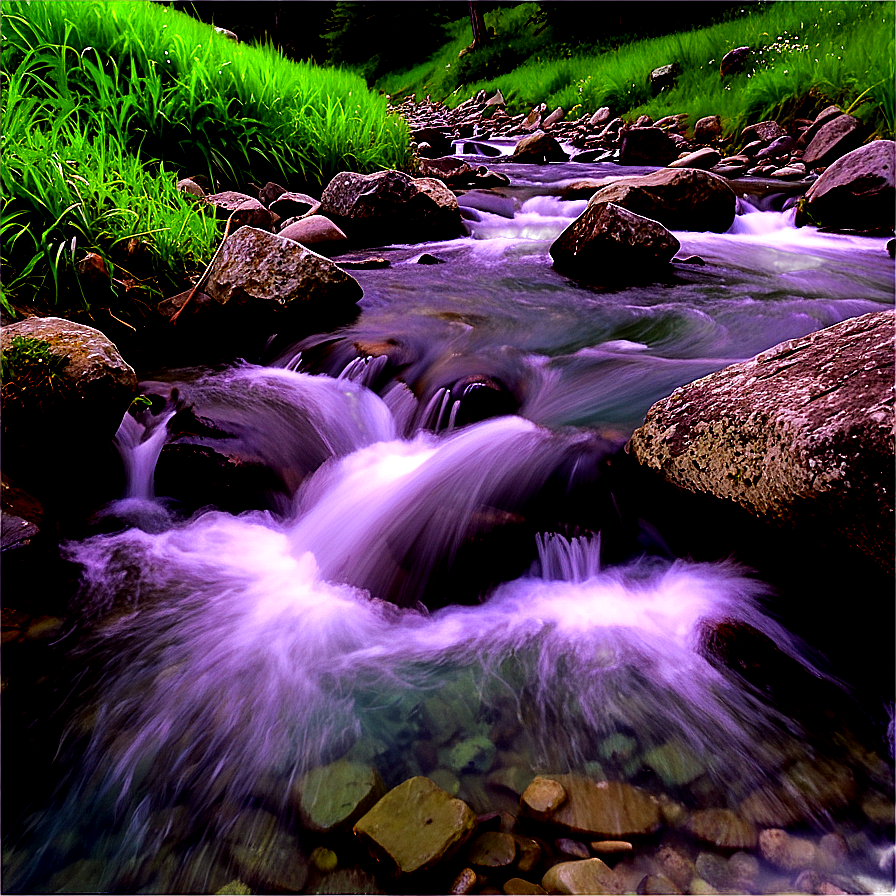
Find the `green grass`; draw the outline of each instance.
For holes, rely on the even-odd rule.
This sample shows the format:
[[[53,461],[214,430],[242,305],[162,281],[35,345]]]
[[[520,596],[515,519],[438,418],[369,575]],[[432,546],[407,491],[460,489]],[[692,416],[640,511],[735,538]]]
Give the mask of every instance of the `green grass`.
[[[91,300],[73,273],[75,262],[87,252],[99,252],[118,281],[114,290],[143,282],[154,297],[178,287],[212,255],[219,233],[215,220],[175,190],[177,177],[203,174],[220,188],[241,188],[274,180],[295,189],[318,190],[340,170],[370,171],[410,165],[408,128],[356,74],[288,61],[270,47],[235,44],[209,27],[169,8],[146,2],[23,2],[12,0],[3,3],[0,89],[2,93],[2,173],[3,307],[10,314],[13,304],[70,307]],[[140,260],[143,271],[130,271],[126,245],[136,239],[146,244]]]
[[[457,21],[454,39],[426,64],[382,78],[376,86],[390,94],[428,93],[452,106],[483,89],[490,93],[500,88],[511,112],[522,112],[543,101],[551,108],[560,105],[573,116],[605,106],[631,120],[644,113],[656,119],[668,114],[688,112],[691,123],[707,115],[721,115],[725,132],[731,136],[748,123],[764,119],[809,116],[832,102],[852,111],[881,136],[894,136],[894,30],[896,19],[892,2],[778,2],[746,16],[700,29],[633,42],[592,54],[539,44],[529,21],[534,3],[486,15],[486,23],[497,30],[496,44],[458,59],[456,54],[469,40],[469,27]],[[729,50],[747,44],[756,51],[753,69],[721,82],[718,73],[720,60]],[[677,61],[682,71],[675,88],[652,98],[648,77],[653,68]],[[518,41],[531,52],[524,62],[500,66],[501,48]],[[491,65],[494,70],[480,76],[477,69]]]

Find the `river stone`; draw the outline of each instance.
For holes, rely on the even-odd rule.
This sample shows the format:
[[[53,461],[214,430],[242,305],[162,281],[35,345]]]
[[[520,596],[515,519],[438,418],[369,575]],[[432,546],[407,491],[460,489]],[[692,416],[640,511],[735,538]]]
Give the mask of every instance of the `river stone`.
[[[292,240],[305,246],[313,246],[317,249],[331,251],[348,242],[346,234],[328,218],[323,215],[312,215],[295,221],[279,231],[277,236]]]
[[[721,157],[718,151],[709,147],[704,147],[695,151],[687,153],[669,164],[668,168],[678,168],[707,170],[720,163]]]
[[[794,836],[782,829],[772,828],[760,832],[758,840],[760,854],[765,860],[776,867],[786,871],[792,871],[809,868],[815,863],[817,850],[815,844],[810,840]]]
[[[445,185],[430,178],[415,179],[400,171],[386,170],[366,175],[353,172],[341,172],[332,179],[322,194],[320,212],[332,220],[347,233],[351,241],[364,245],[384,245],[397,242],[413,242],[453,238],[462,232],[461,217],[454,198]]]
[[[830,105],[817,115],[810,126],[800,135],[797,141],[798,148],[805,148],[824,125],[836,118],[845,113],[836,105]]]
[[[538,775],[527,787],[520,798],[520,807],[522,814],[540,820],[548,820],[555,812],[567,800],[567,794],[563,786],[559,781]]]
[[[450,187],[455,188],[467,185],[473,178],[475,169],[469,164],[461,159],[451,156],[445,156],[432,159],[421,159],[418,168],[419,173],[421,177],[436,178],[440,180]]]
[[[753,52],[749,46],[742,46],[729,51],[722,59],[720,65],[720,79],[743,71]]]
[[[268,203],[268,208],[282,219],[286,219],[296,216],[307,214],[318,205],[318,200],[306,194],[284,191]],[[260,195],[260,201],[264,201]]]
[[[271,313],[294,312],[317,306],[352,306],[361,298],[362,290],[357,281],[330,260],[289,239],[251,227],[243,227],[228,237],[211,267],[205,290],[212,299],[223,305],[265,308]]]
[[[637,896],[674,896],[683,892],[669,878],[661,874],[648,874],[639,883],[636,889]]]
[[[487,772],[493,764],[496,751],[494,743],[487,736],[481,735],[464,739],[453,745],[446,751],[440,751],[440,757],[448,768],[458,773],[464,772],[481,774]]]
[[[463,801],[453,798],[427,778],[418,776],[407,780],[389,792],[365,815],[354,825],[354,833],[370,850],[374,857],[387,863],[396,874],[405,875],[429,870],[439,863],[454,856],[472,835],[476,824],[476,815]]]
[[[896,182],[893,175],[896,170],[896,143],[890,139],[872,142],[850,152],[835,161],[811,186],[805,196],[805,202],[797,209],[796,226],[810,223],[843,229],[859,229],[892,228],[894,224],[894,207],[896,203]]]
[[[517,844],[512,834],[495,831],[483,833],[473,841],[467,850],[467,861],[475,868],[481,870],[485,873],[499,869],[506,869],[513,865],[517,856]]]
[[[568,795],[568,800],[552,815],[551,824],[569,833],[592,839],[615,839],[621,837],[650,833],[660,826],[660,811],[658,803],[645,792],[623,782],[613,781],[596,782],[588,778],[575,775],[551,775],[550,778],[560,783]]]
[[[509,159],[510,162],[543,164],[549,162],[556,161],[563,162],[567,160],[568,156],[554,137],[546,134],[542,131],[538,130],[520,140],[516,145]]]
[[[767,120],[749,126],[743,129],[741,133],[741,140],[744,142],[749,142],[756,139],[769,143],[785,135],[786,131],[774,120]]]
[[[243,226],[247,226],[269,230],[274,223],[274,215],[258,200],[246,194],[232,191],[225,191],[205,196],[205,201],[216,208],[219,217],[227,218],[232,215],[231,232]]]
[[[707,143],[716,139],[721,135],[722,129],[721,118],[715,114],[714,116],[707,116],[698,120],[694,126],[694,138],[697,143]]]
[[[892,570],[894,558],[894,519],[892,474],[894,459],[894,311],[870,313],[779,345],[746,362],[736,364],[680,388],[648,410],[644,425],[634,433],[628,446],[640,463],[658,472],[678,487],[732,501],[759,517],[808,531],[826,543],[833,541],[853,545],[886,570]]]
[[[677,76],[680,72],[680,65],[674,62],[659,67],[651,71],[649,79],[653,95],[657,95],[664,90],[671,89],[675,86]]]
[[[695,863],[683,853],[671,846],[663,846],[657,852],[654,859],[659,871],[671,880],[680,888],[684,889],[696,873]]]
[[[756,845],[757,835],[755,827],[731,810],[727,809],[712,808],[694,812],[684,826],[695,838],[725,849],[751,849]]]
[[[808,167],[827,166],[848,152],[858,148],[862,141],[863,129],[860,121],[849,114],[842,114],[822,126],[808,144],[803,155],[803,160]]]
[[[645,753],[643,757],[643,763],[657,773],[667,787],[678,787],[689,783],[702,774],[704,770],[703,765],[690,749],[680,742],[668,742]]]
[[[329,765],[313,769],[304,776],[299,789],[298,802],[303,821],[308,828],[314,831],[327,833],[338,830],[347,830],[385,794],[385,787],[376,769],[369,765],[346,760],[339,760]]]
[[[668,134],[660,128],[652,127],[641,127],[628,129],[623,133],[620,146],[619,164],[628,166],[639,165],[665,165],[677,158],[679,152],[676,144]]]
[[[599,202],[588,206],[583,214],[564,230],[550,248],[555,269],[564,274],[588,282],[604,282],[637,277],[670,261],[680,247],[679,241],[659,222],[627,210],[611,202]]]
[[[546,893],[545,889],[539,885],[531,882],[522,878],[510,878],[503,886],[503,893],[507,896],[539,896]]]
[[[564,862],[554,865],[542,878],[541,887],[550,894],[614,894],[619,892],[617,878],[613,870],[599,858]]]
[[[591,197],[587,211],[598,204],[612,203],[638,215],[654,220],[671,230],[711,231],[722,233],[729,229],[734,220],[737,200],[735,193],[726,180],[712,173],[692,168],[673,169],[666,168],[647,175],[624,178],[601,187]]]

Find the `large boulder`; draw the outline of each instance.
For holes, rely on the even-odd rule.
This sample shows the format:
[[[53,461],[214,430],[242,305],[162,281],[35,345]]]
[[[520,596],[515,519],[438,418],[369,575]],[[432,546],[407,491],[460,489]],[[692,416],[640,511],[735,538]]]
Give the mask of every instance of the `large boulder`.
[[[868,230],[893,227],[896,202],[896,185],[893,180],[896,167],[896,142],[888,140],[880,140],[865,145],[843,156],[832,164],[807,191],[804,202],[799,208],[796,219],[797,226],[809,223],[840,229]]]
[[[825,123],[809,142],[804,152],[803,161],[808,167],[825,166],[829,165],[847,153],[857,148],[861,144],[864,130],[859,120],[849,114],[842,114]]]
[[[706,494],[738,504],[756,516],[794,529],[824,545],[849,545],[868,556],[885,571],[892,571],[894,560],[894,514],[893,491],[894,455],[894,311],[883,311],[865,315],[772,348],[749,361],[736,364],[680,388],[650,409],[643,425],[632,437],[628,448],[642,465],[661,473],[668,481],[687,491]]]
[[[522,138],[516,145],[509,161],[513,162],[542,164],[554,161],[564,162],[569,158],[555,138],[539,130],[532,134]]]
[[[609,202],[590,204],[583,214],[561,233],[550,249],[555,269],[562,273],[583,281],[595,283],[632,279],[646,272],[650,272],[670,261],[680,247],[678,240],[659,222],[634,213]]]
[[[381,245],[398,242],[412,242],[454,238],[463,232],[460,214],[454,196],[447,187],[431,178],[413,178],[394,169],[366,175],[350,172],[341,172],[332,179],[322,194],[320,212],[342,228],[353,242],[362,245]]]
[[[622,179],[601,187],[590,199],[589,208],[600,204],[611,203],[635,213],[654,220],[673,230],[726,232],[733,223],[736,210],[736,194],[725,179],[709,172],[695,168],[667,168],[646,175]]]

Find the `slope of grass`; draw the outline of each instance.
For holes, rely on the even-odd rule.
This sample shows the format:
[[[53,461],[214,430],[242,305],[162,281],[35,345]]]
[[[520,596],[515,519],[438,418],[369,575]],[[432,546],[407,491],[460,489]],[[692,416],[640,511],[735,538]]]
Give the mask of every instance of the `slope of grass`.
[[[457,58],[458,51],[470,40],[462,21],[455,23],[455,38],[425,65],[381,79],[376,86],[390,94],[426,93],[453,105],[483,89],[492,92],[500,87],[511,112],[522,112],[543,101],[575,115],[607,105],[613,113],[632,119],[643,113],[656,119],[669,113],[687,112],[692,122],[706,115],[719,114],[729,135],[751,121],[813,114],[832,101],[850,109],[883,137],[894,134],[894,5],[888,2],[798,2],[769,4],[746,16],[704,28],[628,43],[599,52],[570,54],[562,48],[540,45],[531,25],[534,3],[488,14],[485,21],[497,31],[494,45]],[[754,48],[753,64],[748,70],[721,83],[718,64],[728,51],[744,44]],[[649,74],[655,67],[677,62],[682,70],[675,88],[651,97]],[[529,53],[523,62],[506,53],[509,44]],[[584,22],[591,15],[579,3]]]
[[[218,228],[212,216],[186,201],[175,189],[176,176],[203,174],[219,187],[240,187],[273,179],[297,188],[318,189],[338,171],[406,167],[410,161],[407,127],[401,119],[388,115],[384,98],[372,94],[358,75],[285,60],[273,48],[238,45],[182,13],[148,2],[9,1],[2,4],[2,165],[3,305],[8,313],[13,303],[84,303],[89,299],[73,274],[75,260],[95,251],[133,283],[144,280],[156,296],[202,265],[214,250]],[[141,272],[130,272],[124,250],[135,237],[145,243]]]

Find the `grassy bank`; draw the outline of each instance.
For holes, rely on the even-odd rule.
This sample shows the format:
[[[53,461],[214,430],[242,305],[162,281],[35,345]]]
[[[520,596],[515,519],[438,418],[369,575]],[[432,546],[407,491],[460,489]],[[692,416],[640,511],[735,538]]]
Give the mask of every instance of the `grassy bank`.
[[[593,52],[548,44],[535,33],[536,4],[525,3],[486,14],[486,24],[496,32],[491,45],[458,58],[458,53],[471,41],[469,24],[460,19],[452,25],[452,39],[425,64],[380,79],[375,86],[392,95],[427,94],[452,106],[483,89],[491,92],[500,88],[512,112],[522,112],[543,101],[551,108],[560,105],[572,116],[608,105],[614,114],[633,119],[644,113],[656,118],[686,111],[692,123],[703,116],[719,114],[729,134],[756,120],[810,115],[832,102],[852,111],[882,136],[894,136],[894,33],[896,9],[890,2],[781,2],[758,7],[754,13],[703,28],[627,43]],[[745,72],[720,82],[719,63],[728,51],[744,44],[754,49],[753,65]],[[682,70],[675,87],[653,98],[648,77],[654,68],[676,62]],[[599,8],[588,13],[586,4],[569,4],[580,9],[584,27],[600,35]]]
[[[139,288],[156,297],[183,285],[184,276],[196,272],[214,251],[219,228],[212,216],[187,201],[174,188],[178,176],[203,174],[222,189],[275,180],[296,188],[318,189],[340,170],[370,171],[409,164],[407,127],[402,121],[387,114],[385,99],[371,93],[358,75],[286,60],[271,48],[237,44],[181,13],[149,2],[11,2],[2,4],[2,169],[3,305],[8,314],[14,304],[63,307],[90,303],[89,290],[73,271],[86,252],[100,253],[114,277],[113,292]]]

